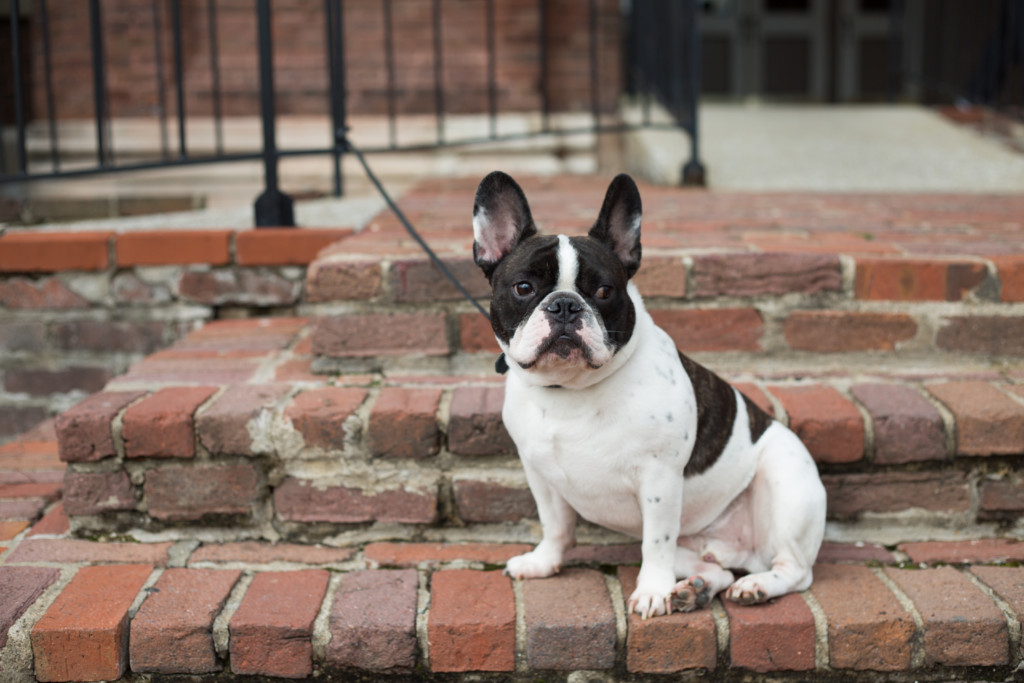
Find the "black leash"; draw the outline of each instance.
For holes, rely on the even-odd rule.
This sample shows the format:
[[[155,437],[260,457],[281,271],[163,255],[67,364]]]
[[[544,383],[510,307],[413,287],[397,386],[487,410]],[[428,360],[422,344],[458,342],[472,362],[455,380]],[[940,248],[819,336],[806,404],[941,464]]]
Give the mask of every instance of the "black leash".
[[[354,146],[347,136],[342,136],[341,141],[345,150],[354,154],[362,166],[367,176],[408,233],[426,253],[443,274],[456,288],[459,293],[467,300],[490,322],[489,314],[452,273],[411,224],[383,186],[368,164],[360,150]],[[495,362],[495,370],[500,374],[507,372],[508,366],[503,352]]]

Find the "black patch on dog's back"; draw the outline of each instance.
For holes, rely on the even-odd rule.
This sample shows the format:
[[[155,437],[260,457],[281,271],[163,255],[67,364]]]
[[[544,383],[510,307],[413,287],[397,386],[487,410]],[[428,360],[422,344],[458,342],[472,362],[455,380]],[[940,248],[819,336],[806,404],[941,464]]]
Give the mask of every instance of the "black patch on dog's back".
[[[707,369],[680,353],[680,359],[693,387],[697,404],[697,428],[696,441],[690,459],[684,469],[684,476],[699,475],[711,467],[723,452],[733,432],[733,425],[737,416],[736,393],[731,385]],[[752,442],[756,442],[772,423],[772,418],[744,395],[745,406],[747,410]]]

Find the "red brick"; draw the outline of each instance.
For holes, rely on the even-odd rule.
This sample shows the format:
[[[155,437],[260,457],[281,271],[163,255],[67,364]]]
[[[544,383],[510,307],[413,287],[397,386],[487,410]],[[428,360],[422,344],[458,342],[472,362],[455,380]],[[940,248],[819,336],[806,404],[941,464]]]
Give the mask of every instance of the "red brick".
[[[29,538],[41,535],[65,535],[69,530],[69,520],[64,510],[63,503],[59,503],[47,513],[33,526],[28,535]]]
[[[658,256],[645,254],[639,271],[632,279],[643,297],[666,297],[680,299],[684,298],[686,294],[686,268],[681,258],[677,256]]]
[[[860,351],[891,351],[896,349],[900,343],[913,339],[919,327],[911,316],[903,314],[842,311],[796,311],[788,316],[784,323],[784,333],[787,344],[794,350],[829,353]]]
[[[263,484],[256,468],[248,464],[232,465],[207,465],[184,468],[160,468],[147,471],[143,489],[149,515],[156,519],[171,521],[190,521],[213,515],[227,515],[250,516],[263,497]]]
[[[432,261],[424,259],[393,261],[390,270],[390,287],[393,299],[398,302],[413,303],[423,303],[441,301],[462,301],[463,296]],[[471,258],[447,258],[443,261],[450,272],[475,299],[489,298],[491,294],[490,286],[480,269]]]
[[[132,671],[143,672],[199,674],[220,671],[220,666],[215,651],[212,634],[214,620],[222,609],[233,587],[241,575],[240,571],[189,569],[168,569],[162,575],[132,621],[130,632],[130,664]]]
[[[8,309],[21,310],[54,309],[80,309],[89,307],[89,302],[68,288],[55,278],[50,277],[38,281],[25,278],[15,277],[0,281],[0,306]]]
[[[271,228],[238,231],[235,236],[235,259],[238,264],[248,266],[273,265],[307,265],[314,261],[321,249],[342,239],[353,232],[347,229]]]
[[[117,236],[116,245],[117,266],[126,267],[160,265],[189,264],[227,265],[231,261],[230,248],[231,230],[155,230],[123,233]]]
[[[860,413],[853,404],[832,387],[820,385],[809,386],[769,387],[769,391],[780,400],[789,417],[789,425],[805,444],[817,462],[834,463],[848,463],[863,459],[865,442],[863,421]]]
[[[460,337],[459,342],[460,348],[466,353],[488,353],[499,354],[501,350],[488,319],[478,313],[464,313],[459,316]]]
[[[289,477],[275,489],[273,497],[276,513],[279,519],[290,522],[358,523],[372,521],[426,524],[433,522],[437,515],[438,497],[436,488],[415,485],[383,490],[376,490],[368,493],[359,488],[339,486],[321,486],[313,482]]]
[[[453,487],[455,507],[460,519],[468,523],[488,523],[517,522],[526,519],[537,519],[537,510],[532,494],[525,486],[510,485],[499,481],[472,478],[467,475],[454,478]]]
[[[105,353],[121,352],[128,353],[150,353],[164,347],[174,334],[173,324],[159,320],[137,321],[87,320],[75,320],[52,324],[51,331],[54,345],[58,348],[69,351],[91,351]]]
[[[67,472],[64,484],[64,507],[68,515],[97,515],[105,512],[134,509],[136,502],[134,490],[127,473],[123,469],[107,472]]]
[[[74,681],[111,680],[120,678],[126,672],[128,656],[129,607],[154,569],[148,565],[117,565],[100,567],[85,567],[79,571],[33,628],[30,637],[34,656],[36,678],[41,681]]]
[[[20,367],[7,369],[4,375],[4,388],[11,393],[25,393],[31,396],[48,397],[52,394],[70,393],[76,391],[91,393],[101,391],[114,374],[110,369],[101,367],[76,366],[54,369]]]
[[[153,457],[169,457],[192,458],[195,454],[195,443],[194,414],[199,407],[216,392],[216,387],[170,387],[159,390],[127,409],[123,417],[122,436],[124,440],[126,456],[130,458]]]
[[[126,406],[147,393],[143,391],[106,391],[89,397],[56,418],[56,427],[61,459],[68,462],[93,461],[116,455],[111,426],[112,421]]]
[[[308,269],[306,279],[306,300],[313,303],[335,301],[371,300],[381,294],[383,278],[380,261],[328,259],[322,258],[313,262]]]
[[[902,608],[897,599],[881,580],[867,567],[850,565],[819,565],[814,568],[814,580],[811,591],[824,611],[828,625],[829,662],[832,668],[842,670],[905,671],[911,668],[915,626],[913,617]]]
[[[1024,561],[1024,542],[1014,539],[975,539],[966,541],[944,542],[914,542],[899,544],[898,549],[907,554],[913,562],[924,563],[1000,563]]]
[[[735,309],[657,309],[650,311],[654,321],[672,337],[677,347],[685,352],[714,351],[762,351],[761,342],[764,331],[764,323],[759,312],[752,308]]]
[[[98,542],[76,539],[29,538],[21,542],[6,560],[12,563],[59,563],[72,564],[87,563],[96,564],[141,563],[162,566],[168,563],[168,552],[174,543],[144,543]]]
[[[774,417],[775,413],[774,405],[768,397],[756,384],[742,382],[740,383],[733,383],[733,386],[769,415]]]
[[[60,497],[62,485],[60,482],[33,482],[28,483],[0,484],[0,499],[29,498],[40,498],[50,503]]]
[[[923,620],[925,665],[960,666],[995,666],[1009,663],[1008,626],[1002,613],[992,600],[988,597],[965,576],[951,566],[936,569],[910,570],[891,568],[884,570],[913,602]]]
[[[1011,519],[1024,514],[1024,478],[1018,473],[1005,475],[1000,479],[984,478],[979,485],[979,515],[985,518]]]
[[[730,658],[732,666],[745,668],[762,673],[773,671],[800,671],[813,670],[815,665],[815,628],[813,615],[799,594],[789,594],[760,605],[745,606],[726,600],[722,602],[729,617]]]
[[[318,447],[327,450],[343,450],[348,431],[345,423],[364,401],[368,393],[365,389],[345,387],[325,387],[303,391],[295,396],[284,412],[285,416],[302,436],[306,447]]]
[[[183,300],[209,306],[229,305],[275,307],[291,306],[297,303],[301,294],[301,282],[275,270],[242,268],[225,268],[209,269],[197,267],[183,270],[178,277],[174,286],[179,298]]]
[[[422,566],[436,566],[446,563],[458,561],[476,562],[492,565],[503,565],[512,557],[530,551],[532,546],[521,544],[457,543],[384,543],[370,543],[364,550],[366,560],[379,566],[408,568]]]
[[[717,643],[714,619],[710,608],[687,613],[673,613],[669,615],[645,620],[635,613],[627,616],[628,626],[626,662],[628,670],[633,673],[660,674],[673,673],[693,669],[715,669],[717,660]],[[635,589],[639,567],[620,567],[617,572],[622,585],[623,596],[627,598]]]
[[[888,472],[827,474],[821,475],[827,494],[828,516],[832,519],[845,519],[856,518],[867,512],[889,513],[918,508],[941,513],[961,513],[970,509],[971,490],[969,480],[965,473],[958,471],[921,471],[917,472]]]
[[[1024,317],[991,315],[993,316],[971,315],[969,316],[952,316],[945,318],[945,324],[938,332],[935,338],[935,344],[938,348],[948,351],[982,354],[993,356],[1024,356]]]
[[[910,462],[945,459],[946,455],[946,441],[945,428],[941,416],[936,408],[916,391],[907,386],[892,384],[862,384],[851,387],[851,393],[867,410],[873,423],[874,443],[874,462],[880,464],[900,464]]]
[[[102,270],[110,266],[109,245],[113,232],[20,232],[0,236],[0,272],[49,272],[71,270]]]
[[[905,259],[874,259],[866,258],[857,260],[855,280],[855,294],[857,299],[908,301],[960,301],[984,281],[987,273],[985,265],[979,262],[948,262]]]
[[[350,560],[355,553],[353,548],[335,548],[302,544],[276,543],[265,543],[254,541],[243,541],[234,543],[214,544],[205,544],[195,550],[188,559],[190,567],[201,563],[242,563],[248,565],[266,565],[280,563],[319,565],[336,565]]]
[[[447,320],[444,312],[419,312],[415,313],[383,313],[349,314],[322,318],[315,324],[313,332],[313,351],[315,355],[334,357],[365,357],[407,355],[414,356],[447,356],[451,351],[447,335]]]
[[[927,389],[953,412],[956,423],[957,454],[962,455],[1018,454],[1024,451],[1024,406],[1012,399],[993,385],[983,381],[959,381],[928,385]]]
[[[895,563],[895,558],[891,552],[881,545],[861,542],[853,543],[841,543],[825,541],[818,552],[817,562],[824,564],[847,563],[865,564],[869,562],[883,564]]]
[[[1019,620],[1024,618],[1024,567],[976,566],[969,570],[994,591],[996,595],[1006,602]]]
[[[418,596],[418,576],[416,570],[369,570],[346,574],[341,580],[331,612],[329,627],[331,639],[326,652],[326,663],[331,666],[387,674],[411,673],[415,666],[417,653],[416,620]]]
[[[838,256],[802,253],[740,253],[695,255],[692,271],[696,297],[780,295],[791,293],[815,294],[824,291],[835,291],[841,289],[841,268]]]
[[[270,417],[277,405],[290,391],[289,385],[238,385],[230,387],[196,417],[196,428],[202,445],[214,454],[255,455],[258,444],[254,444],[254,431],[260,436],[268,436],[265,432],[269,427]]]
[[[526,630],[525,650],[528,666],[533,670],[586,670],[609,669],[615,664],[616,636],[615,616],[603,575],[598,571],[590,569],[569,569],[553,577],[526,581],[523,585],[524,615]]]
[[[1001,286],[1000,300],[1004,302],[1024,302],[1024,256],[1018,255],[1012,256],[996,256],[991,259],[996,266]]]
[[[265,353],[289,347],[308,324],[308,319],[299,317],[264,318],[229,319],[209,321],[200,329],[191,333],[184,339],[174,344],[173,349],[179,351],[214,351],[222,353],[232,351],[248,351]]]
[[[446,570],[433,573],[431,587],[431,603],[428,621],[429,654],[431,670],[437,672],[495,671],[512,671],[514,667],[515,633],[515,609],[511,580],[499,571]]]
[[[319,611],[326,592],[329,574],[326,570],[313,569],[287,572],[269,572],[257,574],[229,624],[231,669],[234,674],[302,678],[312,675],[312,640],[313,623]]]
[[[0,521],[0,541],[8,541],[13,540],[16,536],[29,527],[29,522],[26,520],[20,520],[18,521]]]
[[[474,386],[472,387],[458,387],[453,391],[448,428],[448,448],[454,454],[471,456],[505,454],[515,453],[515,447],[502,422],[501,413],[504,400],[504,386]]]
[[[51,584],[59,578],[60,570],[56,568],[0,566],[0,651],[6,645],[10,628]]]
[[[372,455],[376,457],[411,458],[420,458],[436,454],[439,448],[440,431],[438,426],[437,415],[441,394],[441,389],[412,389],[386,386],[381,392],[369,416],[368,433],[368,444]]]

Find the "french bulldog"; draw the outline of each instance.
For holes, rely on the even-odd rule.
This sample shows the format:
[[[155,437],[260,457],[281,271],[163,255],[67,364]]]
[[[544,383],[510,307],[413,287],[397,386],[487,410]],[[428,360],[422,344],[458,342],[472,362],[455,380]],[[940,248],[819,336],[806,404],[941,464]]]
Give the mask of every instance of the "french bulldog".
[[[494,171],[480,182],[473,207],[474,259],[492,285],[491,323],[508,367],[502,419],[517,448],[542,524],[542,540],[532,551],[509,560],[504,571],[516,580],[550,576],[560,571],[565,551],[574,544],[577,518],[641,539],[642,562],[635,591],[628,597],[627,608],[644,618],[704,607],[718,594],[742,604],[758,603],[811,586],[813,565],[824,535],[826,498],[814,461],[798,437],[723,380],[678,351],[669,335],[653,322],[632,279],[641,265],[641,199],[635,182],[624,173],[612,180],[595,222],[586,236],[539,235],[523,190],[509,175]]]

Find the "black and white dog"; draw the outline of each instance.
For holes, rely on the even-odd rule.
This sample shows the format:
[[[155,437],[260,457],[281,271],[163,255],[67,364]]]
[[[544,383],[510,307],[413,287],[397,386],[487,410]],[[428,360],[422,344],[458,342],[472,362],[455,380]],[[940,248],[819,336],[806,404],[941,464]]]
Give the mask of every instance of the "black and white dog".
[[[825,492],[810,454],[793,432],[777,422],[723,380],[677,351],[671,338],[652,321],[632,280],[640,265],[641,199],[632,178],[622,174],[611,182],[596,222],[585,237],[538,235],[524,192],[510,176],[494,171],[480,182],[473,211],[474,257],[492,285],[491,324],[509,365],[502,418],[516,445],[539,512],[544,537],[533,551],[509,560],[505,572],[515,578],[547,577],[560,571],[564,551],[573,545],[577,517],[642,539],[642,564],[636,589],[627,606],[644,617],[701,608],[723,589],[727,598],[747,605],[809,587],[825,524]],[[748,572],[737,580],[730,569]]]

